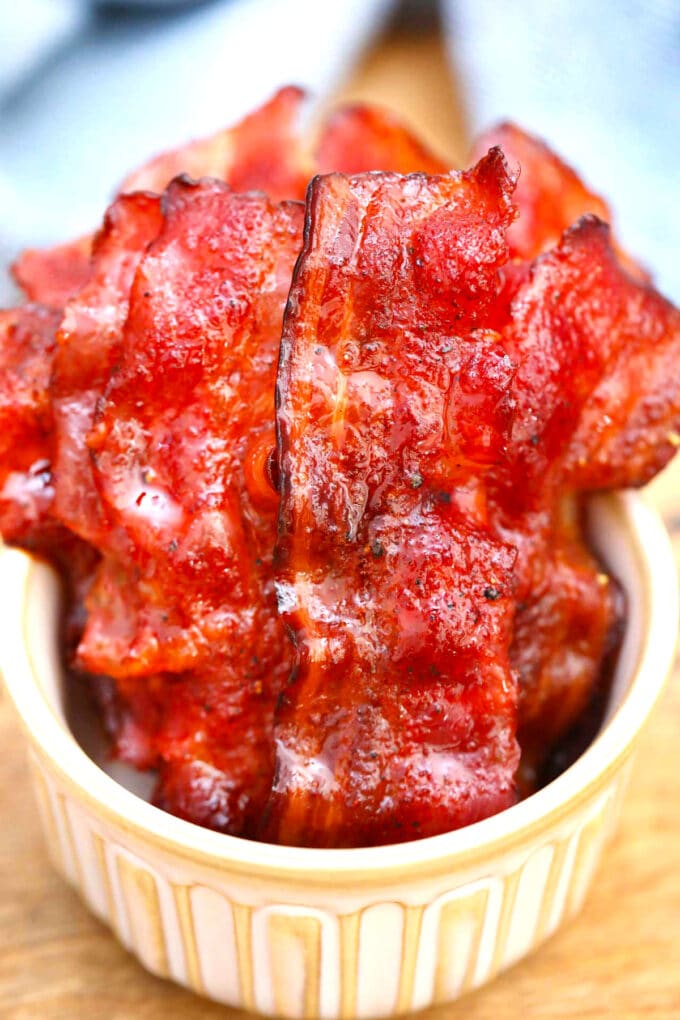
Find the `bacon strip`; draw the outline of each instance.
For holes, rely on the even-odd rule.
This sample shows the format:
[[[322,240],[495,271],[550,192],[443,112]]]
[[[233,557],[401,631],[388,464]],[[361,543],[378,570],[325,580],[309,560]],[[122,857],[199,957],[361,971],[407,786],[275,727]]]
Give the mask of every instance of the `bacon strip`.
[[[566,232],[558,246],[535,261],[528,279],[518,291],[511,310],[512,324],[508,332],[508,351],[520,362],[514,386],[520,412],[513,438],[519,449],[519,473],[526,481],[576,490],[643,484],[667,462],[677,445],[675,434],[680,425],[680,312],[648,285],[630,277],[612,248],[608,226],[588,215]]]
[[[14,278],[29,300],[60,310],[68,299],[78,292],[85,284],[89,277],[92,238],[88,235],[71,242],[46,249],[25,249],[11,268]]]
[[[476,140],[472,154],[477,157],[493,146],[500,146],[511,165],[519,165],[520,171],[514,198],[519,211],[519,216],[508,232],[511,258],[529,260],[559,244],[562,234],[584,216],[591,215],[607,223],[612,223],[611,212],[606,202],[587,187],[577,173],[544,142],[510,122],[504,122],[484,133]],[[642,281],[649,281],[649,274],[618,245],[613,244],[619,259],[633,278]]]
[[[161,193],[174,177],[185,173],[193,178],[212,177],[225,181],[236,191],[262,190],[274,201],[303,198],[311,172],[308,158],[303,153],[298,125],[306,95],[298,88],[289,86],[279,90],[273,97],[234,126],[202,140],[194,141],[158,156],[128,176],[121,186],[121,191],[149,190]]]
[[[546,756],[564,737],[584,714],[602,677],[602,666],[618,637],[618,626],[623,614],[622,598],[616,582],[606,574],[585,545],[580,515],[577,507],[569,514],[553,512],[549,521],[531,533],[527,519],[514,535],[518,558],[515,565],[517,602],[511,660],[520,677],[518,738],[522,751],[522,780],[531,792]]]
[[[49,377],[56,343],[55,332],[60,316],[58,311],[34,304],[27,304],[15,309],[0,312],[0,382],[2,398],[0,402],[0,534],[4,540],[49,557],[58,568],[67,587],[68,603],[63,632],[66,658],[70,657],[82,631],[82,606],[97,560],[97,554],[54,519],[51,513],[54,489],[50,458],[53,421],[49,390]]]
[[[107,533],[108,521],[102,510],[94,482],[90,457],[86,441],[93,424],[95,409],[119,357],[122,331],[128,310],[129,290],[138,264],[148,244],[158,232],[162,221],[159,201],[156,196],[139,193],[118,198],[107,212],[103,226],[94,242],[90,280],[82,290],[66,304],[57,337],[58,344],[52,369],[51,394],[54,419],[53,460],[55,483],[53,515],[76,534],[99,548]]]
[[[0,377],[2,381],[2,400],[0,404],[0,531],[6,540],[34,545],[44,527],[53,493],[49,456],[52,418],[48,389],[51,360],[55,347],[55,332],[59,319],[59,313],[40,305],[28,304],[18,308],[0,312]]]
[[[450,168],[423,145],[397,117],[379,108],[367,105],[359,104],[339,108],[323,123],[316,149],[317,173],[341,172],[351,174],[380,170],[406,174],[416,172],[439,174],[447,172]]]
[[[264,836],[282,843],[323,846],[380,844],[450,830],[499,810],[514,801],[516,686],[508,661],[512,616],[512,549],[495,539],[486,522],[483,479],[507,439],[511,366],[495,336],[479,328],[506,255],[504,229],[512,218],[511,182],[500,153],[494,152],[469,173],[441,177],[376,175],[316,178],[310,191],[305,246],[295,274],[284,326],[278,388],[282,506],[277,551],[279,608],[295,637],[296,667],[276,717],[277,768]]]
[[[350,174],[373,170],[408,172],[444,173],[450,168],[428,150],[397,117],[376,107],[359,104],[338,108],[322,123],[316,143],[312,145],[300,131],[301,114],[306,98],[303,90],[290,86],[278,91],[270,100],[232,127],[162,154],[129,175],[121,187],[122,191],[147,190],[162,192],[174,176],[186,174],[194,178],[212,177],[225,181],[236,191],[262,190],[273,200],[304,199],[309,179],[316,173],[341,172]]]
[[[508,465],[497,477],[491,499],[498,534],[519,550],[516,567],[518,608],[511,661],[520,671],[521,686],[519,738],[530,769],[577,722],[594,690],[621,611],[619,592],[585,548],[580,519],[573,509],[579,494],[587,490],[642,484],[665,464],[675,450],[680,420],[680,313],[645,283],[631,277],[613,250],[608,227],[589,215],[565,232],[558,246],[534,260],[512,302],[505,337],[506,349],[517,365],[512,387],[516,416]]]
[[[609,209],[603,199],[588,189],[573,169],[568,165],[540,139],[526,132],[511,122],[503,122],[481,135],[475,142],[473,153],[478,157],[493,146],[499,146],[511,165],[519,165],[520,171],[514,196],[520,214],[508,232],[511,258],[531,259],[559,243],[562,233],[585,214],[592,214],[607,222],[611,221]]]
[[[159,801],[214,827],[242,834],[259,814],[271,780],[272,756],[271,731],[274,699],[289,670],[288,645],[275,609],[271,561],[276,525],[276,498],[264,504],[258,489],[252,499],[246,466],[262,440],[273,444],[273,389],[284,304],[301,241],[303,207],[290,203],[276,206],[260,195],[237,196],[220,182],[176,179],[163,198],[164,227],[139,263],[131,291],[118,371],[111,377],[89,442],[94,460],[96,485],[112,528],[98,540],[106,560],[89,601],[90,617],[78,655],[87,668],[122,678],[162,673],[183,674],[165,679],[156,742],[163,765]]]
[[[391,842],[451,829],[499,810],[514,800],[520,737],[523,791],[528,793],[547,751],[584,715],[621,614],[619,594],[585,547],[577,503],[583,490],[644,483],[680,445],[680,314],[644,281],[644,274],[609,238],[607,206],[544,144],[507,123],[491,135],[522,168],[512,207],[512,179],[496,150],[466,174],[452,174],[392,116],[361,105],[338,111],[322,126],[315,150],[298,131],[303,93],[289,87],[231,129],[161,156],[135,173],[123,187],[162,190],[180,170],[225,181],[174,180],[162,197],[137,191],[116,199],[98,236],[21,256],[13,272],[32,303],[0,315],[0,528],[7,539],[52,556],[71,587],[67,654],[78,644],[77,664],[98,674],[96,686],[119,757],[160,773],[156,802],[184,818],[235,834],[320,846]],[[301,239],[301,206],[271,199],[302,198],[313,171],[419,171],[317,179],[309,193],[307,238],[288,304],[279,381],[282,503],[277,555],[280,608],[296,639],[296,668],[286,689],[292,655],[274,605],[272,552],[277,507],[273,391],[283,308]]]

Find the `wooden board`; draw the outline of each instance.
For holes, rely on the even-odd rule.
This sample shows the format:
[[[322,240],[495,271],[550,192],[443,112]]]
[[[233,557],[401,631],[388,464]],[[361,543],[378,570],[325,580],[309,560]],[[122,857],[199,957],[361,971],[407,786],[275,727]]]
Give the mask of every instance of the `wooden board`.
[[[489,986],[456,1005],[422,1013],[425,1020],[591,1020],[610,1017],[619,1020],[680,1020],[680,674],[678,669],[646,733],[626,804],[622,827],[607,856],[583,913],[540,951]],[[0,699],[0,1016],[6,1020],[46,1020],[85,1017],[89,1020],[192,1020],[246,1016],[205,1002],[147,974],[87,912],[69,888],[51,871],[43,846],[23,756],[21,740],[6,703]],[[343,98],[366,98],[387,104],[420,125],[423,135],[442,152],[460,161],[466,149],[464,122],[439,39],[429,36],[387,38],[369,53],[340,92]],[[652,498],[663,511],[675,537],[676,559],[680,565],[680,463],[652,485]]]

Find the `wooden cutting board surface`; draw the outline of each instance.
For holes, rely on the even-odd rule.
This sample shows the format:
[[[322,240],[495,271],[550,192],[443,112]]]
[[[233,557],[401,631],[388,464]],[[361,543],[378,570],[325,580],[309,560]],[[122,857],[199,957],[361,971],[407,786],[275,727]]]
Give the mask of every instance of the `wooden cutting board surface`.
[[[627,800],[620,831],[597,875],[595,886],[580,917],[556,934],[539,952],[461,1003],[423,1013],[424,1020],[643,1020],[680,1020],[680,671],[676,668],[668,688],[646,732]],[[221,1020],[247,1016],[206,1002],[147,974],[85,909],[69,888],[52,872],[46,856],[30,789],[20,736],[4,697],[0,695],[0,1013],[2,1020],[46,1020],[83,1017],[92,1020]],[[409,36],[391,34],[371,50],[338,93],[343,97],[383,102],[418,125],[426,140],[458,163],[466,149],[464,115],[437,35]],[[676,561],[680,566],[680,463],[654,482],[649,495],[663,513],[674,538]]]

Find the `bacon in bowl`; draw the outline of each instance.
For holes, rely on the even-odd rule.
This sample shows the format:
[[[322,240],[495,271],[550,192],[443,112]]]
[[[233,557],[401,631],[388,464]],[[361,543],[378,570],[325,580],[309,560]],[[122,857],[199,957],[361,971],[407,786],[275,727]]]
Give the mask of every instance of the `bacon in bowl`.
[[[315,847],[369,846],[418,839],[461,828],[509,807],[536,789],[550,757],[598,701],[624,615],[622,592],[587,544],[580,509],[586,492],[643,484],[674,454],[680,422],[680,315],[619,251],[601,217],[607,210],[558,158],[516,128],[501,127],[498,139],[526,166],[523,177],[496,145],[468,171],[450,171],[392,118],[358,107],[333,115],[310,145],[295,127],[302,94],[289,88],[232,130],[157,159],[128,179],[94,238],[21,259],[15,271],[32,303],[6,313],[0,377],[5,416],[21,438],[0,447],[4,538],[53,559],[69,584],[70,606],[65,656],[98,698],[116,756],[158,774],[154,802],[182,818],[235,836]]]

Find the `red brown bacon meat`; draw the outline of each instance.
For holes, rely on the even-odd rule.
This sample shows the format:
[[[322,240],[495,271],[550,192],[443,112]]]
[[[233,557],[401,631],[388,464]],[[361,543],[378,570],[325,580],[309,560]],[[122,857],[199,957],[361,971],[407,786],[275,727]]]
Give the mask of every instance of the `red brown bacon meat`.
[[[432,153],[394,116],[374,107],[358,104],[340,108],[322,122],[314,142],[302,134],[300,125],[307,98],[303,90],[289,86],[278,91],[269,101],[231,128],[160,155],[130,175],[123,184],[122,191],[145,190],[161,192],[174,176],[184,173],[196,178],[213,177],[224,181],[237,191],[263,190],[273,201],[304,199],[309,180],[316,173],[342,172],[350,174],[374,170],[410,172],[444,173],[449,167]]]
[[[282,341],[278,419],[282,481],[281,534],[277,548],[279,608],[294,633],[297,656],[294,684],[283,695],[277,719],[277,771],[264,833],[283,843],[335,846],[392,842],[456,828],[513,803],[516,765],[516,683],[508,658],[512,616],[512,549],[495,538],[486,518],[484,478],[509,440],[511,364],[493,334],[484,329],[484,312],[497,287],[497,269],[507,258],[504,231],[512,218],[511,186],[498,149],[468,173],[440,177],[381,175],[318,178],[311,187],[305,245],[292,287]]]
[[[519,214],[507,233],[511,262],[505,273],[513,277],[527,268],[527,261],[558,244],[564,231],[571,227],[584,215],[593,215],[604,222],[611,223],[610,211],[606,202],[587,187],[575,171],[541,139],[525,131],[511,122],[504,122],[481,135],[473,146],[473,156],[480,157],[492,146],[499,145],[510,165],[520,170],[514,197]],[[619,259],[631,275],[642,281],[649,281],[648,275],[616,242],[614,246]]]
[[[109,541],[109,521],[102,509],[93,478],[91,460],[86,440],[92,426],[96,406],[120,357],[122,333],[128,310],[130,288],[139,262],[147,246],[159,231],[162,220],[158,196],[137,193],[119,197],[107,211],[102,228],[95,237],[89,281],[66,305],[57,334],[57,345],[52,368],[51,389],[54,429],[52,441],[55,482],[53,514],[74,533],[98,547]]]
[[[642,484],[666,463],[680,442],[680,314],[644,282],[642,271],[609,240],[606,206],[541,142],[506,124],[481,142],[498,141],[521,174],[517,187],[497,151],[464,174],[452,174],[391,116],[367,107],[351,107],[330,116],[311,145],[298,130],[304,94],[290,87],[232,129],[159,157],[130,177],[124,187],[154,189],[118,196],[97,236],[21,257],[13,272],[32,303],[0,315],[0,528],[7,539],[50,556],[69,582],[72,609],[66,645],[96,684],[117,755],[141,767],[159,768],[158,804],[201,825],[251,837],[322,846],[387,843],[455,828],[501,809],[532,788],[548,751],[584,716],[621,617],[620,594],[585,546],[578,498],[594,488]],[[274,458],[274,384],[283,310],[301,238],[302,206],[278,199],[302,199],[312,173],[337,171],[366,176],[317,178],[309,191],[307,238],[288,303],[279,377],[279,465]],[[277,565],[281,617],[276,614],[272,560],[279,496],[268,480],[279,473],[282,489]],[[298,662],[286,687],[293,655],[282,621],[294,631]],[[218,180],[169,180],[181,170]]]
[[[358,104],[341,108],[334,112],[322,127],[316,149],[316,173],[340,172],[354,174],[375,170],[392,171],[404,174],[419,172],[434,174],[444,173],[450,168],[442,160],[435,156],[395,117],[386,112],[367,105]]]
[[[521,676],[519,732],[525,775],[530,775],[552,745],[576,723],[593,693],[620,611],[620,595],[584,545],[576,498],[581,491],[643,484],[671,458],[680,421],[680,314],[647,284],[631,277],[611,245],[608,227],[590,215],[565,232],[559,245],[533,262],[515,297],[504,337],[506,350],[518,366],[512,385],[516,416],[509,472],[492,494],[500,534],[517,548],[517,611],[512,659]]]
[[[28,249],[22,253],[12,268],[13,276],[29,300],[60,310],[67,300],[79,291],[89,278],[92,238],[88,236],[66,244],[47,249]]]
[[[499,145],[511,166],[517,165],[520,170],[514,196],[520,214],[508,230],[508,240],[511,258],[531,259],[559,243],[564,230],[572,226],[583,214],[594,214],[605,222],[610,222],[609,210],[604,200],[589,190],[575,172],[540,139],[527,133],[511,122],[504,122],[483,134],[475,141],[474,152],[479,157],[492,146]]]
[[[299,125],[305,94],[298,88],[290,86],[280,90],[268,101],[233,127],[201,140],[197,140],[158,156],[134,172],[123,183],[121,191],[147,190],[161,192],[175,176],[186,174],[194,178],[211,177],[222,180],[238,191],[262,190],[274,201],[303,198],[310,175],[310,168],[302,148]]]
[[[56,444],[58,462],[56,516],[84,538],[93,538],[92,510],[99,504],[91,479],[84,437],[91,425],[94,405],[117,358],[120,334],[127,311],[128,293],[139,256],[160,227],[159,200],[138,194],[119,197],[108,211],[100,233],[48,249],[25,250],[12,268],[16,280],[30,301],[55,309],[53,317],[46,309],[18,315],[23,320],[22,336],[29,337],[27,324],[40,316],[44,321],[33,330],[32,346],[42,343],[40,370],[45,381],[32,411],[40,418],[50,375],[56,412],[55,440],[41,427],[48,469],[36,474],[50,482],[41,488],[43,524],[52,528],[44,512],[53,499],[47,447]],[[309,178],[315,170],[353,172],[372,169],[443,172],[444,168],[395,117],[362,104],[340,109],[321,125],[314,157],[298,130],[306,94],[296,87],[286,87],[234,127],[160,155],[130,175],[123,185],[124,192],[146,188],[160,193],[178,172],[221,178],[237,191],[262,190],[272,199],[303,199]],[[53,335],[66,307],[56,346]]]
[[[190,756],[186,735],[206,723],[208,696],[198,697],[209,678],[202,674],[193,701],[186,695],[196,678],[178,684],[179,671],[197,663],[196,642],[205,644],[205,636],[187,623],[169,588],[140,581],[135,547],[96,487],[87,440],[102,393],[121,356],[122,333],[137,265],[162,222],[158,199],[137,192],[115,200],[98,235],[51,249],[24,252],[13,273],[28,296],[56,308],[67,302],[64,314],[36,311],[49,325],[21,333],[32,347],[41,342],[42,397],[36,393],[31,421],[43,420],[46,409],[54,426],[34,430],[44,456],[32,461],[30,542],[54,557],[68,574],[71,562],[77,565],[78,604],[87,591],[88,611],[84,618],[79,604],[74,617],[82,622],[71,630],[76,639],[85,619],[86,628],[77,659],[81,668],[116,675],[116,682],[94,679],[118,755],[143,767],[153,766],[165,750],[170,759]],[[179,169],[226,178],[234,189],[261,188],[273,196],[303,197],[312,166],[312,158],[304,153],[297,126],[304,97],[300,89],[288,88],[231,130],[159,157],[127,180],[125,188],[145,186],[160,190]],[[340,168],[380,166],[413,169],[421,159],[428,169],[436,164],[397,120],[359,106],[337,114],[321,130],[318,161],[327,169],[335,158]],[[270,521],[278,502],[262,471],[273,444],[273,408],[271,397],[276,352],[272,344],[259,378],[269,395],[260,438],[253,434],[243,466],[245,483],[264,522],[261,538],[268,534],[261,563],[267,563],[273,541]],[[222,828],[219,807],[208,817],[197,796],[189,799],[190,771],[185,769],[186,793],[183,799],[188,815]],[[7,537],[28,542],[27,529],[17,530],[21,512],[15,484],[6,508],[15,523],[4,528]],[[271,622],[271,608],[261,606],[261,592],[251,591],[254,616],[267,618],[261,634],[264,641],[272,627],[280,637],[280,626]],[[226,736],[212,707],[209,743],[216,745]],[[181,784],[165,776],[165,786],[179,803]],[[220,683],[215,679],[212,703],[220,702]],[[71,549],[64,565],[57,554],[59,549]],[[286,645],[277,669],[286,672]],[[217,787],[202,776],[198,785],[204,789]],[[258,669],[248,668],[245,675],[257,678]],[[279,643],[274,641],[269,654],[276,656]],[[36,324],[22,309],[21,320]],[[72,532],[94,545],[78,543]],[[51,405],[46,391],[51,376]],[[95,548],[105,553],[100,565]],[[144,373],[136,380],[144,391]],[[53,332],[61,320],[56,345]],[[33,513],[39,496],[40,515]],[[265,662],[253,651],[254,662]]]
[[[518,603],[512,659],[521,674],[519,739],[523,749],[523,780],[531,779],[549,747],[569,730],[588,705],[621,615],[621,597],[583,544],[581,524],[570,491],[643,484],[670,458],[677,443],[677,408],[679,388],[677,312],[648,286],[646,273],[611,239],[601,219],[610,219],[607,204],[584,185],[575,172],[540,140],[507,122],[484,134],[474,148],[481,154],[490,143],[500,145],[511,164],[521,167],[514,198],[519,215],[507,232],[511,259],[502,272],[505,287],[498,318],[514,320],[512,350],[523,348],[530,356],[522,378],[533,379],[533,403],[550,427],[543,435],[536,419],[526,418],[522,471],[536,472],[537,459],[560,465],[552,477],[565,499],[554,499],[552,508],[524,524],[508,540],[518,543]],[[534,264],[532,260],[555,245],[554,254]],[[532,411],[532,393],[523,396],[527,413]],[[565,438],[579,420],[565,456]],[[587,217],[562,240],[562,234],[587,213]],[[576,373],[564,369],[570,360],[580,368]],[[565,330],[564,323],[580,324],[580,329]],[[543,490],[540,470],[535,495]],[[551,364],[555,370],[549,379],[544,373]],[[568,389],[580,386],[581,397]]]
[[[500,280],[511,213],[495,221],[482,191],[453,195],[432,211],[428,191],[446,179],[371,175],[316,181],[309,198],[306,243],[292,288],[283,339],[279,383],[282,501],[278,554],[280,607],[295,633],[298,663],[277,719],[277,769],[266,832],[281,842],[321,845],[380,843],[443,831],[499,809],[511,793],[516,763],[510,742],[480,736],[485,712],[497,738],[517,723],[525,761],[522,781],[531,783],[547,751],[581,716],[591,697],[621,609],[618,592],[585,547],[577,497],[583,489],[643,483],[673,452],[680,408],[677,369],[665,387],[655,370],[634,381],[625,361],[636,353],[648,369],[670,365],[680,342],[679,313],[647,285],[631,277],[615,256],[606,226],[591,215],[566,232],[558,245],[525,267],[509,304]],[[446,590],[490,600],[507,615],[491,637],[489,617],[478,605],[466,621],[441,613]],[[615,418],[622,459],[599,457],[603,429],[593,427],[592,401],[601,415]],[[465,510],[449,519],[453,546],[475,551],[480,560],[442,556],[447,516],[441,504]],[[475,763],[466,742],[497,757],[469,776],[453,762]],[[467,718],[464,697],[483,684],[488,701]],[[404,633],[421,635],[415,658],[403,672]],[[471,174],[447,179],[491,181],[492,153]],[[519,718],[505,697],[520,674]],[[466,442],[487,442],[487,458],[468,455]],[[435,667],[424,698],[419,686],[429,664]],[[432,700],[443,712],[430,734]],[[508,209],[512,186],[500,173]],[[462,631],[469,659],[454,644]],[[407,499],[409,471],[418,490]],[[433,359],[448,349],[449,366]]]
[[[276,527],[276,497],[246,472],[249,460],[263,444],[273,446],[273,396],[276,360],[284,305],[301,240],[303,209],[296,203],[273,204],[260,195],[238,196],[218,181],[191,182],[180,178],[171,184],[163,199],[164,227],[139,263],[131,292],[118,369],[109,382],[89,443],[94,459],[96,484],[110,526],[96,543],[106,558],[103,580],[95,582],[79,658],[90,670],[122,678],[171,673],[159,690],[156,744],[163,765],[159,800],[173,810],[234,833],[247,832],[261,810],[271,782],[273,702],[289,670],[288,643],[275,611],[271,559]],[[115,608],[122,608],[112,641],[111,594]]]
[[[82,628],[82,603],[97,557],[94,551],[56,521],[51,512],[54,494],[54,481],[50,462],[53,413],[49,391],[50,371],[56,343],[55,330],[61,313],[38,304],[27,304],[19,308],[0,313],[0,375],[2,398],[0,405],[0,534],[5,541],[20,545],[52,560],[59,570],[67,590],[69,608],[65,622],[65,645],[71,655]]]
[[[59,318],[59,313],[36,304],[28,304],[19,308],[0,312],[0,378],[2,382],[2,402],[0,406],[0,531],[5,540],[34,547],[45,524],[53,494],[50,466],[50,438],[52,426],[52,410],[48,391],[51,361],[55,346],[55,331]]]

